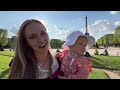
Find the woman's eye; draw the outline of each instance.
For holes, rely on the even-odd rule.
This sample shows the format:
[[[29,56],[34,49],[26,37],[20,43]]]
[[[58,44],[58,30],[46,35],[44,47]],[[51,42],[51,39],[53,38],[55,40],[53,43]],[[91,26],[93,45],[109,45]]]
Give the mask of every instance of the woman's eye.
[[[80,42],[78,45],[82,45]]]
[[[28,39],[35,39],[36,37],[37,36],[32,36]]]
[[[42,31],[41,36],[46,34],[44,33],[46,32],[43,32]]]

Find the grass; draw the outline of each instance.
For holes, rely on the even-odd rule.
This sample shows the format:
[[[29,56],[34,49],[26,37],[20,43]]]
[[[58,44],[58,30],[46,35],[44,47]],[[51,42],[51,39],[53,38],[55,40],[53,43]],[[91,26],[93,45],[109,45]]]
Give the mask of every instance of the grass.
[[[13,57],[0,56],[0,79],[6,79],[8,75],[9,69],[9,64],[12,58]],[[102,71],[97,70],[93,70],[93,71],[88,78],[89,79],[108,79],[107,76],[108,75],[104,75],[106,74]]]
[[[120,73],[120,57],[112,56],[94,56],[96,55],[92,56],[93,60],[93,67],[104,68],[105,68],[113,69],[118,70],[116,71]],[[9,70],[9,64],[12,58],[13,57],[3,56],[0,55],[0,79],[4,79],[7,78]],[[102,71],[98,70],[93,70],[93,71],[88,78],[89,79],[108,79],[107,75]],[[0,51],[0,54],[9,55],[14,56],[14,52],[10,51]]]
[[[103,71],[99,70],[93,70],[91,74],[89,75],[88,79],[110,79],[108,77]]]
[[[105,68],[115,70],[120,70],[120,55],[119,57],[115,56],[104,56],[94,55],[93,57],[92,55],[93,61],[93,67],[101,68]]]
[[[12,58],[13,57],[0,56],[0,78],[3,79],[7,78],[9,70],[9,64]]]
[[[13,57],[7,57],[10,56],[14,56],[14,52],[12,51],[0,51],[0,54],[3,54],[1,55],[0,56],[0,78],[4,79],[7,78],[9,70],[9,64],[12,58]],[[7,55],[9,56],[1,56],[3,55]]]
[[[5,55],[15,56],[13,55],[16,54],[12,51],[0,51],[0,54]]]

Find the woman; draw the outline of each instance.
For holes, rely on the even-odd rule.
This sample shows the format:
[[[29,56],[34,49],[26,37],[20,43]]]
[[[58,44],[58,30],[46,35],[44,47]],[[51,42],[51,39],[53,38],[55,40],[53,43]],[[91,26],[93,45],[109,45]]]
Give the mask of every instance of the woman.
[[[55,58],[54,53],[51,48],[50,45],[49,37],[46,30],[45,26],[39,21],[34,19],[30,19],[32,20],[26,20],[21,26],[19,30],[18,35],[16,40],[15,55],[10,68],[9,77],[7,78],[12,79],[42,79],[51,78],[52,74],[57,70],[59,65],[58,64],[56,59]]]

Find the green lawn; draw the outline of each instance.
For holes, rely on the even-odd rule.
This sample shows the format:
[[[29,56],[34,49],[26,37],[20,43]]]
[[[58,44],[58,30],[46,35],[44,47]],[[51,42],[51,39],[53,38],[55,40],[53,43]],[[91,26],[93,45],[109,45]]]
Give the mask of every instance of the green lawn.
[[[0,54],[5,55],[15,56],[13,55],[16,54],[12,51],[0,51]]]
[[[120,70],[120,55],[119,57],[115,56],[102,56],[94,55],[93,57],[92,55],[93,61],[92,60],[93,64],[93,67],[104,68],[112,69],[116,70]]]
[[[9,64],[12,58],[13,57],[0,56],[0,78],[4,78],[3,79],[7,77],[9,70]]]
[[[119,73],[120,69],[120,57],[110,56],[92,56],[93,58],[93,62],[92,60],[93,64],[93,67],[105,68],[116,69]],[[0,79],[8,78],[7,77],[9,69],[9,64],[12,58],[13,57],[3,56],[0,55]],[[102,71],[98,70],[93,70],[93,71],[88,78],[89,79],[108,79],[107,75]],[[0,54],[9,55],[14,56],[14,52],[10,51],[0,51]]]
[[[12,57],[5,56],[1,56],[4,55],[14,56],[14,52],[12,51],[0,51],[0,54],[3,54],[1,55],[0,56],[0,78],[4,79],[5,77],[6,79],[9,71],[9,64],[12,58]]]
[[[99,70],[93,70],[91,74],[89,75],[88,79],[109,79],[109,78],[103,71]]]

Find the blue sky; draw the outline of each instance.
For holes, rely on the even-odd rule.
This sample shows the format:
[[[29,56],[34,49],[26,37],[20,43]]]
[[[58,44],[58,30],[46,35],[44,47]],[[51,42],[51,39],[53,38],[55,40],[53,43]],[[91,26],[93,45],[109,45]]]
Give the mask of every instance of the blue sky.
[[[65,40],[65,39],[68,34],[69,33],[73,31],[79,30],[85,33],[85,16],[89,17],[88,18],[88,31],[91,36],[95,37],[96,40],[105,35],[106,34],[113,34],[115,29],[119,24],[120,26],[120,12],[118,11],[0,11],[0,28],[7,29],[8,31],[8,37],[10,37],[14,35],[16,35],[17,31],[22,23],[27,19],[31,19],[32,18],[40,20],[46,27],[49,35],[50,39],[58,39]]]

